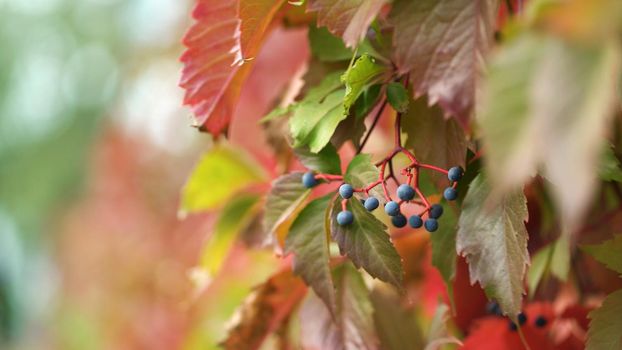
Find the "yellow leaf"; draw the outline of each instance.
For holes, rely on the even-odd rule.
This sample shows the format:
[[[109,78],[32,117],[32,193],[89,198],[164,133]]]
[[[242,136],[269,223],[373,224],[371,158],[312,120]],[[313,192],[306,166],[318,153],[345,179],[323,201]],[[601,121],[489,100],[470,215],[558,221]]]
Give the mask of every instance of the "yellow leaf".
[[[182,214],[209,210],[219,207],[233,195],[253,184],[262,183],[265,179],[265,175],[261,167],[249,159],[242,150],[236,150],[222,146],[217,146],[204,155],[194,169],[182,191],[181,206],[180,210]]]

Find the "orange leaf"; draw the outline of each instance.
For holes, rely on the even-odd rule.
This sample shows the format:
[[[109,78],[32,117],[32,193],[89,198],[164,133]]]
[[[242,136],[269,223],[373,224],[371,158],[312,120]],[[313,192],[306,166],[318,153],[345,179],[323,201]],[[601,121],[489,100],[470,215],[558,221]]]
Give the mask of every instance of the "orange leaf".
[[[221,345],[226,349],[258,349],[269,334],[275,331],[285,322],[292,311],[306,294],[306,287],[301,279],[293,275],[292,270],[286,270],[274,275],[263,284],[257,287],[249,296],[233,318],[233,324],[226,339]]]

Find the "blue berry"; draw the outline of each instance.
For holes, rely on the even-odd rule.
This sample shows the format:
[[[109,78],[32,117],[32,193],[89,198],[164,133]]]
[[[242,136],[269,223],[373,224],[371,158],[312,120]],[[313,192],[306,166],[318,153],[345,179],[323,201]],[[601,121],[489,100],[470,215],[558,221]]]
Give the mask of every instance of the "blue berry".
[[[535,319],[535,321],[534,323],[537,328],[543,328],[548,322],[546,318],[544,316],[540,315]]]
[[[447,187],[444,192],[444,198],[450,201],[456,200],[458,195],[457,190],[452,187]]]
[[[463,174],[463,170],[461,167],[457,166],[450,168],[448,172],[448,179],[453,182],[458,181],[462,178]]]
[[[413,228],[419,228],[423,225],[423,221],[421,217],[418,215],[412,215],[409,219],[409,225]]]
[[[315,178],[315,174],[314,176],[313,172],[306,172],[302,177],[302,181],[303,185],[307,188],[311,188],[315,186],[317,184],[317,180]]]
[[[521,326],[525,324],[527,321],[527,317],[525,313],[522,312],[517,315],[517,317],[518,321]]]
[[[354,192],[354,191],[353,187],[349,184],[342,184],[339,188],[339,193],[342,198],[347,199],[351,198]]]
[[[486,310],[489,314],[497,316],[502,316],[502,311],[499,304],[493,300],[486,305]]]
[[[426,220],[424,224],[425,228],[428,232],[435,232],[438,228],[438,224],[437,220],[433,218],[430,218]]]
[[[386,203],[384,208],[386,213],[390,216],[395,216],[399,214],[400,212],[400,208],[398,203],[394,201],[388,201],[390,202]]]
[[[440,218],[443,213],[443,209],[442,205],[438,204],[433,204],[435,205],[432,205],[429,211],[429,217],[435,219],[436,219]]]
[[[406,184],[403,184],[398,187],[397,191],[397,195],[401,200],[408,201],[413,199],[415,195],[415,190],[410,186]]]
[[[368,211],[372,211],[376,209],[379,205],[379,200],[374,197],[370,197],[364,202],[364,206]]]
[[[509,321],[508,327],[510,331],[517,331],[518,327],[517,326],[513,321]]]
[[[399,214],[397,215],[392,217],[391,220],[393,225],[398,228],[402,228],[407,225],[407,220],[405,216],[401,214]]]
[[[340,212],[339,212],[337,216],[337,221],[339,225],[344,226],[345,226],[349,225],[353,223],[354,219],[352,212],[348,211],[349,210],[345,210]]]

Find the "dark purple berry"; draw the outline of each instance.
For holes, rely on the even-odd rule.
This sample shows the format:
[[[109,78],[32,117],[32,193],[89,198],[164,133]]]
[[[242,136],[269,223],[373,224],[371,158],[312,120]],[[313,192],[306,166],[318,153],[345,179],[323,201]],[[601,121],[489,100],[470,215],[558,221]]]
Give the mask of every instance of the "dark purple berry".
[[[410,186],[406,184],[403,184],[398,187],[397,191],[397,195],[401,200],[408,201],[413,199],[415,195],[415,190]]]
[[[393,225],[398,228],[402,228],[407,225],[407,220],[405,216],[401,214],[399,214],[397,215],[392,217],[391,220]]]
[[[458,181],[462,178],[463,174],[463,170],[461,167],[457,166],[449,169],[448,174],[448,179],[453,182]]]
[[[374,197],[370,197],[364,202],[364,206],[368,211],[372,211],[379,207],[379,200]]]
[[[347,199],[351,198],[354,192],[354,191],[353,187],[349,184],[342,184],[339,188],[339,193],[342,198]]]
[[[486,309],[487,313],[493,315],[497,316],[501,316],[502,315],[502,311],[498,303],[494,301],[490,301],[486,306]]]
[[[456,200],[458,195],[457,190],[452,187],[447,187],[444,192],[444,198],[450,201]]]
[[[352,212],[346,210],[338,213],[337,218],[338,225],[345,226],[352,224],[354,219]]]
[[[400,212],[400,207],[398,203],[394,201],[388,201],[390,202],[386,203],[384,208],[386,213],[390,216],[395,216],[399,214]]]
[[[431,233],[436,231],[438,228],[438,224],[437,220],[433,218],[430,218],[426,220],[424,224],[426,230]]]
[[[302,181],[303,185],[307,188],[311,188],[314,187],[317,183],[317,181],[313,172],[308,172],[302,175]]]
[[[443,213],[443,209],[442,205],[438,204],[435,204],[431,206],[429,212],[429,217],[435,219],[436,219],[440,218]]]
[[[535,319],[534,323],[537,328],[541,328],[545,327],[548,322],[546,318],[544,316],[540,315]]]
[[[524,313],[522,312],[517,315],[517,317],[518,321],[521,326],[525,324],[527,321],[527,315]]]
[[[413,228],[418,228],[422,227],[423,223],[422,217],[418,215],[414,215],[409,218],[409,225]]]

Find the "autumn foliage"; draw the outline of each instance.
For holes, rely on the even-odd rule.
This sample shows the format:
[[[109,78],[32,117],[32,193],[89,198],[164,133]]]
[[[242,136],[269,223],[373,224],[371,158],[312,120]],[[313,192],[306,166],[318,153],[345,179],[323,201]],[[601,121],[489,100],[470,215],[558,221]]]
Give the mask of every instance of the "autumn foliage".
[[[183,40],[181,83],[185,95],[183,103],[192,109],[196,127],[213,142],[197,162],[182,191],[179,213],[181,218],[207,212],[216,217],[192,274],[196,296],[210,295],[242,251],[270,251],[276,269],[246,297],[231,320],[227,335],[217,341],[227,349],[292,348],[315,349],[617,349],[622,348],[622,290],[617,275],[622,273],[622,172],[619,161],[622,144],[620,84],[622,77],[622,2],[615,0],[393,0],[319,0],[295,1],[238,0],[198,0],[192,14],[194,21]],[[384,212],[385,202],[400,207],[397,213]],[[350,185],[338,195],[340,184]]]

